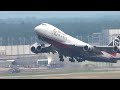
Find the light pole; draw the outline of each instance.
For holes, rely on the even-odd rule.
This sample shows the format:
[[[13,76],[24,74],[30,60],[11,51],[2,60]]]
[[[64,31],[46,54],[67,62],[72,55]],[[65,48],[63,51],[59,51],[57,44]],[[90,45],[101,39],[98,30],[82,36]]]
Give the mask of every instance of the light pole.
[[[2,37],[0,37],[0,44],[2,47]]]
[[[90,43],[90,35],[87,36],[88,43]]]
[[[23,55],[24,53],[24,49],[25,41],[25,37],[23,37]]]
[[[11,42],[12,40],[11,47],[11,55],[13,55],[13,40],[15,39],[11,38],[12,39]]]

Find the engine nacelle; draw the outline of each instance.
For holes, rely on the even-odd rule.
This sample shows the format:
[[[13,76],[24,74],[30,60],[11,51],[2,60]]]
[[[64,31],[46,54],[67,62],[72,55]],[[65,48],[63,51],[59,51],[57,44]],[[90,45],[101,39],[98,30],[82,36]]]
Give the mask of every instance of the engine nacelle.
[[[31,51],[34,53],[44,53],[49,52],[47,48],[48,47],[50,47],[50,45],[46,45],[44,44],[38,45],[40,44],[36,43],[31,46]]]
[[[39,47],[38,45],[36,49],[39,53],[42,49],[42,48],[39,44]]]
[[[83,47],[83,50],[86,51],[91,51],[95,48],[94,47],[86,45],[86,46]]]
[[[38,43],[36,43],[31,46],[31,50],[34,54],[36,51],[36,49],[38,45]]]
[[[36,43],[31,46],[31,51],[34,53],[40,52],[42,48],[40,47],[42,46],[38,45],[38,43]]]
[[[120,53],[120,47],[118,46],[119,47],[115,46],[113,49],[114,52]]]

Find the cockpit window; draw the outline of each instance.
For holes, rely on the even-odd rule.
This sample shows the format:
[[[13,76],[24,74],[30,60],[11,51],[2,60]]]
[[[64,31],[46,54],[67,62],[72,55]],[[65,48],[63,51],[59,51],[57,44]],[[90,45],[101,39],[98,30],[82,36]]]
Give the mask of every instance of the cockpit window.
[[[40,24],[43,25],[47,25],[44,23]]]

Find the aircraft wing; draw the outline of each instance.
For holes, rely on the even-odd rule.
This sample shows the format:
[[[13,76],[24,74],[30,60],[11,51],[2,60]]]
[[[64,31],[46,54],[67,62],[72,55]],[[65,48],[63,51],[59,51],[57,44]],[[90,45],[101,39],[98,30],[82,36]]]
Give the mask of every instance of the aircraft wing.
[[[95,55],[99,55],[104,54],[100,51],[104,51],[107,52],[111,54],[116,53],[114,50],[114,46],[92,46],[91,51],[89,48],[88,51],[85,51],[84,48],[86,46],[78,46],[72,45],[68,45],[69,47],[79,52],[84,52],[89,54],[93,56]]]
[[[114,47],[112,46],[94,46],[94,50],[103,51],[109,52],[110,53],[114,52],[113,49],[114,51]]]

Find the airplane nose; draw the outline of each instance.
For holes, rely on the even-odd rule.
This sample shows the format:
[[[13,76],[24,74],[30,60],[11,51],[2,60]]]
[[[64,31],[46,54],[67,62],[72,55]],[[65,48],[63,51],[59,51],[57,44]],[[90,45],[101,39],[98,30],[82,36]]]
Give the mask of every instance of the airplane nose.
[[[42,24],[39,25],[34,28],[35,32],[40,33],[44,33],[46,29],[46,26]]]
[[[39,29],[39,27],[37,26],[33,29],[37,32]]]

